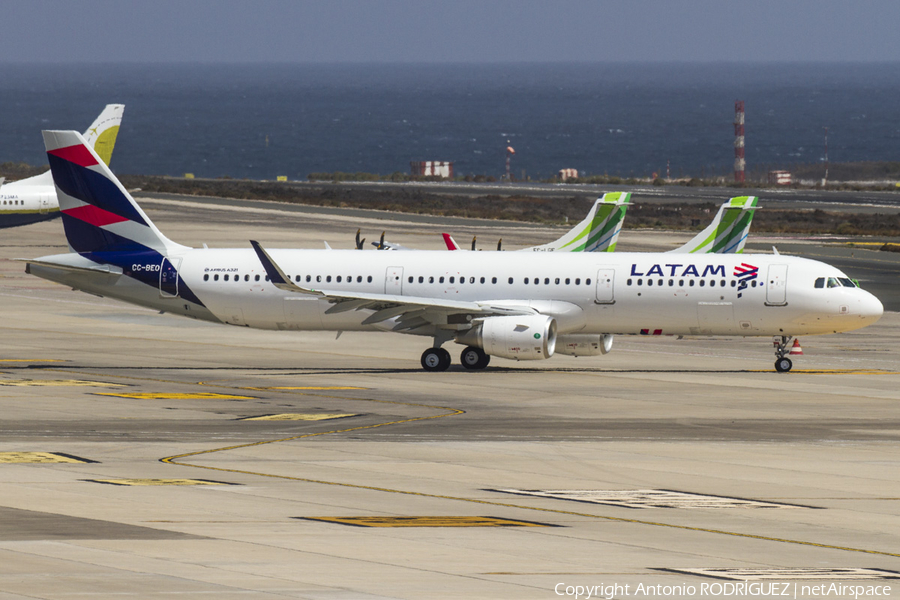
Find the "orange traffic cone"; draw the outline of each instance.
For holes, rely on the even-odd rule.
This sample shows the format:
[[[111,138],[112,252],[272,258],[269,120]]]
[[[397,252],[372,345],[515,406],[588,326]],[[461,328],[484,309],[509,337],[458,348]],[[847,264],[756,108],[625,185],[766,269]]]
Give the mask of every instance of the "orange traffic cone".
[[[804,355],[798,339],[795,339],[793,343],[792,347],[789,353],[791,355]]]

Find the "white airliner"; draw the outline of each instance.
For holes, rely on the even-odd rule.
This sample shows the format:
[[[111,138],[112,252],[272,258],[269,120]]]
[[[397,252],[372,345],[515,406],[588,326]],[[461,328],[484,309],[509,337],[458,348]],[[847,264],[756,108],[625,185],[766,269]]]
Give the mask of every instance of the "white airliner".
[[[19,226],[55,218],[59,216],[59,206],[51,173],[48,171],[39,175],[5,184],[0,179],[0,228]],[[84,134],[85,139],[92,145],[105,163],[109,164],[124,111],[124,104],[109,104],[105,108]]]
[[[441,371],[450,366],[450,353],[441,346],[450,341],[464,345],[460,360],[467,369],[485,368],[491,356],[517,360],[549,359],[554,353],[582,356],[608,353],[614,335],[667,335],[776,336],[776,370],[790,370],[789,347],[794,336],[833,333],[859,329],[880,319],[883,305],[836,268],[817,261],[780,255],[636,253],[558,253],[409,251],[361,253],[355,250],[268,250],[251,240],[252,249],[192,249],[169,240],[158,230],[82,136],[75,131],[45,131],[44,139],[57,191],[70,252],[26,261],[26,272],[84,291],[179,315],[245,327],[279,330],[383,331],[418,335],[431,340],[420,361],[426,370]]]

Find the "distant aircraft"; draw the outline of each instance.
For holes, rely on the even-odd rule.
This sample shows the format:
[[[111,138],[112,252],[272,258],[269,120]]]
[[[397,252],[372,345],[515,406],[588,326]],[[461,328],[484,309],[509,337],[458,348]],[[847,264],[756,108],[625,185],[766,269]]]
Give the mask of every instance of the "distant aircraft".
[[[526,251],[571,251],[610,252],[614,251],[630,199],[631,193],[606,194],[597,200],[586,218],[563,236],[556,241],[540,246],[522,249]],[[751,196],[731,198],[722,205],[710,225],[684,245],[668,252],[679,253],[712,253],[725,254],[742,253],[748,236],[754,213],[757,208],[758,198]],[[461,250],[450,234],[443,233],[443,237],[448,250]]]
[[[48,171],[39,175],[9,183],[0,182],[0,228],[19,226],[55,218],[59,216],[59,206],[51,172]],[[124,104],[109,104],[105,108],[84,134],[87,143],[93,146],[98,155],[105,163],[109,164],[124,111]]]
[[[426,371],[446,371],[452,360],[443,345],[451,340],[464,346],[459,360],[466,369],[484,369],[492,356],[517,360],[544,360],[558,353],[579,356],[607,354],[615,335],[775,336],[776,371],[791,370],[790,345],[796,336],[852,331],[878,321],[884,309],[877,298],[856,286],[843,272],[820,261],[780,255],[557,252],[534,253],[417,251],[360,253],[353,250],[266,249],[254,240],[250,249],[193,249],[171,241],[160,232],[81,135],[74,131],[47,131],[43,133],[71,252],[27,260],[26,272],[86,292],[197,319],[263,329],[399,332],[431,340],[420,361]]]
[[[701,253],[742,254],[749,232],[754,214],[758,207],[758,197],[752,196],[743,196],[729,199],[719,209],[712,223],[683,246],[669,252],[678,253]]]

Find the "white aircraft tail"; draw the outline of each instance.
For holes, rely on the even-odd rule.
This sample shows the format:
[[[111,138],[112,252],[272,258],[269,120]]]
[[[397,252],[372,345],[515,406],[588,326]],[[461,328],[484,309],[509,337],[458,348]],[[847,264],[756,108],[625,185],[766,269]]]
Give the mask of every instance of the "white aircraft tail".
[[[621,230],[626,211],[630,202],[631,193],[619,192],[610,192],[597,199],[587,217],[559,239],[553,242],[539,246],[523,249],[527,251],[547,252],[552,251],[581,252],[614,252],[618,236]]]
[[[752,196],[743,196],[730,199],[721,206],[711,224],[682,247],[669,251],[675,253],[717,253],[722,254],[743,253],[744,247],[758,202],[758,197]]]
[[[94,149],[103,162],[109,165],[124,112],[124,104],[108,104],[97,118],[85,132],[83,137]]]

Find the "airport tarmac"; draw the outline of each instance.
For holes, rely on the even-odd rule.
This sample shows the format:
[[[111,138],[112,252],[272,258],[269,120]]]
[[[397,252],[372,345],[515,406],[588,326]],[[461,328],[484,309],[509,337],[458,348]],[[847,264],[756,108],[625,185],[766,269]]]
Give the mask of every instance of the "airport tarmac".
[[[66,251],[59,220],[0,232],[0,305],[3,313],[0,358],[0,599],[134,596],[142,598],[573,598],[576,586],[621,585],[608,596],[725,597],[727,582],[777,582],[796,597],[826,597],[801,587],[837,583],[879,590],[881,597],[900,597],[900,313],[888,312],[876,326],[842,335],[801,338],[804,353],[790,374],[776,374],[770,338],[618,338],[608,356],[519,363],[495,359],[486,371],[426,373],[418,366],[424,340],[392,334],[267,332],[191,321],[80,293],[25,274],[22,264],[9,260]],[[156,200],[141,203],[162,232],[188,245],[243,246],[252,238],[272,247],[350,247],[357,226],[371,242],[386,228],[390,240],[416,247],[440,249],[439,225],[358,217]],[[776,243],[865,266],[887,261],[865,277],[888,294],[897,289],[895,255],[842,245],[844,241],[793,239]],[[467,227],[489,248],[499,234],[511,248],[553,238],[529,225],[503,224]],[[689,235],[623,232],[621,250],[673,247]]]

